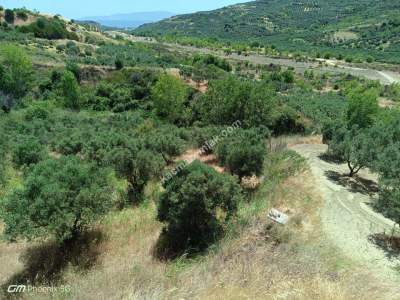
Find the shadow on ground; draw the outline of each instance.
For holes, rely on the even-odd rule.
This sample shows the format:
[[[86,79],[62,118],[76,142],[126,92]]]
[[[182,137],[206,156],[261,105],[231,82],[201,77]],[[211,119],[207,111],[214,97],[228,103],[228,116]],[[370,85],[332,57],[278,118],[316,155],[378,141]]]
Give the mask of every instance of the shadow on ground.
[[[328,153],[323,153],[318,156],[318,158],[328,163],[335,164],[340,164],[344,163],[343,160],[340,159],[336,156],[332,155]]]
[[[385,251],[386,255],[389,259],[400,259],[400,236],[398,236],[391,234],[381,233],[377,233],[379,234],[374,234],[369,237],[369,240],[373,243],[380,248]]]
[[[184,257],[189,258],[194,258],[198,256],[203,255],[209,250],[209,247],[218,241],[221,236],[221,234],[214,235],[208,239],[204,239],[202,242],[195,246],[190,244],[190,240],[180,240],[176,238],[176,235],[170,234],[167,230],[163,230],[160,235],[157,241],[153,247],[151,251],[154,258],[160,261],[172,261],[176,259]]]
[[[61,246],[53,242],[48,242],[35,246],[29,248],[21,255],[20,259],[23,263],[24,267],[22,271],[14,275],[6,282],[1,287],[4,296],[9,285],[57,285],[61,280],[63,271],[66,267],[71,266],[82,272],[88,270],[94,266],[97,261],[99,254],[98,246],[104,238],[100,231],[91,231],[84,234],[75,241],[67,243]],[[1,299],[1,291],[0,296]]]
[[[329,180],[346,188],[353,193],[360,193],[366,195],[372,195],[378,192],[379,190],[377,183],[371,180],[366,179],[356,175],[354,177],[350,177],[347,175],[334,171],[326,171],[325,174]]]

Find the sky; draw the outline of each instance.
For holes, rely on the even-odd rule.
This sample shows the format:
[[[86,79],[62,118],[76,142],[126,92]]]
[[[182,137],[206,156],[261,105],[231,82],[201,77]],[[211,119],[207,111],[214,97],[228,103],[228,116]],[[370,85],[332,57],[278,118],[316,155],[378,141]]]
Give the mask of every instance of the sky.
[[[90,16],[105,16],[114,14],[151,11],[166,11],[178,14],[206,10],[210,10],[237,3],[246,2],[246,0],[135,0],[131,1],[123,0],[61,0],[0,0],[0,5],[7,8],[25,7],[32,10],[35,9],[41,12],[46,13],[58,14],[70,18],[80,18]]]

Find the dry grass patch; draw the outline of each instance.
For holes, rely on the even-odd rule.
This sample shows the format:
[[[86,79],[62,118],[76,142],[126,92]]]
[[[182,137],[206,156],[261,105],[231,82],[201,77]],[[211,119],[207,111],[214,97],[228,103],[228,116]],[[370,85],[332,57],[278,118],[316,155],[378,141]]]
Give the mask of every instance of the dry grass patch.
[[[193,259],[182,258],[169,262],[161,262],[151,255],[163,225],[156,221],[155,198],[139,206],[110,213],[104,221],[95,228],[103,234],[102,240],[95,245],[98,255],[95,266],[82,270],[71,264],[65,267],[60,284],[69,285],[72,289],[70,293],[40,294],[25,295],[25,299],[194,299],[327,299],[385,299],[379,284],[368,275],[356,270],[333,249],[325,244],[321,235],[318,213],[319,199],[313,188],[313,178],[307,170],[283,180],[278,180],[274,173],[294,174],[293,159],[289,160],[281,157],[266,166],[266,180],[248,202],[241,205],[237,219],[233,221],[225,239],[211,248],[207,254]],[[8,259],[13,261],[2,275],[2,284],[13,274],[20,271],[22,265],[15,263],[17,255],[26,247],[22,244],[6,245],[2,243],[0,249],[4,251],[0,257],[3,263]],[[289,213],[291,220],[287,226],[276,225],[267,219],[267,213],[272,206]],[[147,190],[148,198],[153,198],[157,190],[156,186]]]

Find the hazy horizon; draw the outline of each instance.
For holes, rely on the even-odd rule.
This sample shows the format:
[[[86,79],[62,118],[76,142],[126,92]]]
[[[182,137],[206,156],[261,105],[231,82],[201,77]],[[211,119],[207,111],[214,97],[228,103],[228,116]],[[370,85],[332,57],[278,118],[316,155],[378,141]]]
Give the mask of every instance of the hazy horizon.
[[[35,9],[43,13],[59,14],[68,18],[80,19],[89,17],[106,16],[118,14],[123,14],[149,12],[169,12],[175,14],[181,14],[199,11],[211,10],[234,4],[248,2],[250,1],[230,0],[205,0],[200,2],[195,0],[173,0],[167,1],[157,0],[142,2],[129,2],[121,0],[114,0],[111,8],[108,1],[100,1],[88,0],[84,2],[76,0],[64,1],[40,0],[3,0],[0,5],[7,8],[16,8],[25,7],[32,10]]]

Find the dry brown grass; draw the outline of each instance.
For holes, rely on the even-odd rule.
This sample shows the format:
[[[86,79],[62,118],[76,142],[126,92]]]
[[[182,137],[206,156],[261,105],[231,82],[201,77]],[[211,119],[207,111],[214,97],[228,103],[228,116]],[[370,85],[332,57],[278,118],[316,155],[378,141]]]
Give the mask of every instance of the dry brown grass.
[[[161,231],[161,224],[156,221],[156,210],[153,200],[138,207],[112,213],[96,228],[105,236],[97,247],[98,256],[96,265],[90,269],[82,270],[68,264],[62,272],[62,283],[72,286],[72,291],[68,294],[57,293],[53,295],[43,294],[25,295],[27,299],[48,299],[52,296],[56,299],[230,299],[312,299],[319,300],[330,299],[334,300],[349,299],[386,299],[378,282],[370,276],[350,265],[332,248],[324,243],[320,230],[318,214],[319,198],[314,192],[312,178],[308,171],[292,177],[263,193],[269,193],[274,195],[253,201],[270,201],[269,205],[258,205],[259,209],[246,218],[246,225],[240,225],[240,220],[233,224],[235,233],[231,233],[207,254],[194,260],[180,259],[170,262],[162,262],[153,258],[151,253]],[[26,250],[26,245],[21,243],[10,245],[0,243],[0,260],[2,267],[0,273],[1,284],[24,267],[18,260],[18,256]],[[269,207],[277,207],[290,215],[291,222],[285,227],[271,223],[266,217]],[[246,215],[250,206],[257,203],[247,203],[241,209],[239,215]],[[154,194],[156,188],[147,193]]]

